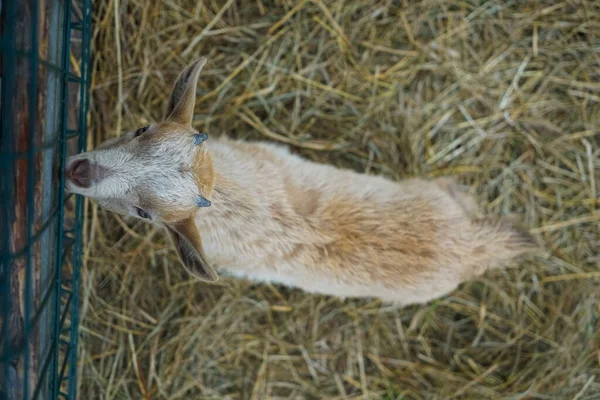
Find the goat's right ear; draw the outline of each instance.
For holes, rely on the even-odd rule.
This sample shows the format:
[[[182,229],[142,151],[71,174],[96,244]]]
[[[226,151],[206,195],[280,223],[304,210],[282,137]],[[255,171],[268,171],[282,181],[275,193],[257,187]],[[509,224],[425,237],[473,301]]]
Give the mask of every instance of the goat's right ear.
[[[200,72],[207,61],[204,56],[189,65],[180,73],[170,95],[166,119],[175,122],[191,126],[192,122],[196,97],[196,90]]]
[[[217,282],[218,276],[214,268],[206,261],[199,233],[192,217],[183,221],[167,225],[167,229],[180,259],[185,269],[191,274],[200,280],[207,282]]]

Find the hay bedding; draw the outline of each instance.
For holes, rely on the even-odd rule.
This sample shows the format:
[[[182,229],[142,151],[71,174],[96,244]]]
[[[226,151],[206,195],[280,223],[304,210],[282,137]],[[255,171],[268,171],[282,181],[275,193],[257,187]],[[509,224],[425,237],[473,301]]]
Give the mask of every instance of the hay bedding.
[[[340,300],[277,287],[224,279],[216,287],[197,283],[184,273],[161,233],[145,223],[123,220],[90,204],[88,210],[82,309],[80,398],[157,399],[377,398],[384,399],[595,399],[600,398],[599,268],[600,260],[600,1],[359,1],[186,1],[112,0],[95,3],[92,129],[99,141],[161,118],[169,88],[181,67],[200,54],[210,57],[200,83],[195,126],[211,134],[284,142],[306,158],[392,178],[454,174],[472,187],[489,214],[520,213],[549,250],[547,255],[487,275],[428,305],[394,309],[376,301]]]

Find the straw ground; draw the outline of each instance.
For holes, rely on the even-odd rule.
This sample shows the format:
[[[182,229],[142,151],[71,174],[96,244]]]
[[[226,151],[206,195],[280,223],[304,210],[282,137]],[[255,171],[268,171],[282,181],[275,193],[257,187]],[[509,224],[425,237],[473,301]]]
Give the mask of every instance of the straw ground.
[[[194,282],[180,267],[163,234],[143,222],[124,220],[89,203],[86,223],[79,392],[81,398],[155,399],[269,399],[355,399],[598,399],[600,395],[599,249],[600,243],[600,2],[591,0],[549,1],[470,0],[386,1],[263,0],[193,1],[110,0],[95,3],[92,131],[97,142],[163,117],[166,93],[183,65],[202,54],[210,59],[201,76],[195,126],[213,137],[225,134],[250,140],[267,140],[290,144],[294,152],[316,161],[396,179],[413,176],[456,175],[474,191],[486,214],[520,213],[546,248],[546,254],[467,283],[449,296],[426,305],[393,310],[377,301],[339,300],[283,288],[225,279],[214,286]]]

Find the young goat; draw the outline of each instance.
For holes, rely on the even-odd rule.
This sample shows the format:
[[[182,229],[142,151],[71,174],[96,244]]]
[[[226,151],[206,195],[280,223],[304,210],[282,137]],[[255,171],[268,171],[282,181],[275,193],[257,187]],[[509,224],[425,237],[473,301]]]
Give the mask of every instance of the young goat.
[[[66,163],[67,190],[92,198],[105,208],[120,214],[136,216],[166,227],[184,267],[201,281],[213,282],[218,279],[217,270],[259,281],[279,283],[308,291],[344,297],[375,297],[401,304],[420,303],[447,294],[464,281],[536,249],[534,240],[507,218],[475,220],[475,202],[448,178],[432,180],[414,179],[396,182],[310,162],[290,153],[285,147],[267,143],[247,143],[224,138],[206,141],[208,135],[196,132],[191,126],[199,73],[207,60],[202,58],[187,67],[179,76],[170,96],[167,118],[162,122],[138,129],[106,142],[93,151],[71,157]]]

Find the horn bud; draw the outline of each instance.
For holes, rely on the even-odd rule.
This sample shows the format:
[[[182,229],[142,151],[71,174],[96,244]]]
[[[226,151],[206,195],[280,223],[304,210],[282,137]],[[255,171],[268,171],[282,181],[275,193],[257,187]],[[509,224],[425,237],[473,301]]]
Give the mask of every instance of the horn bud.
[[[208,135],[205,133],[198,133],[193,135],[195,145],[199,145],[208,139]]]
[[[196,206],[199,207],[209,207],[211,206],[211,202],[207,199],[204,197],[200,195],[198,195],[196,199]]]

